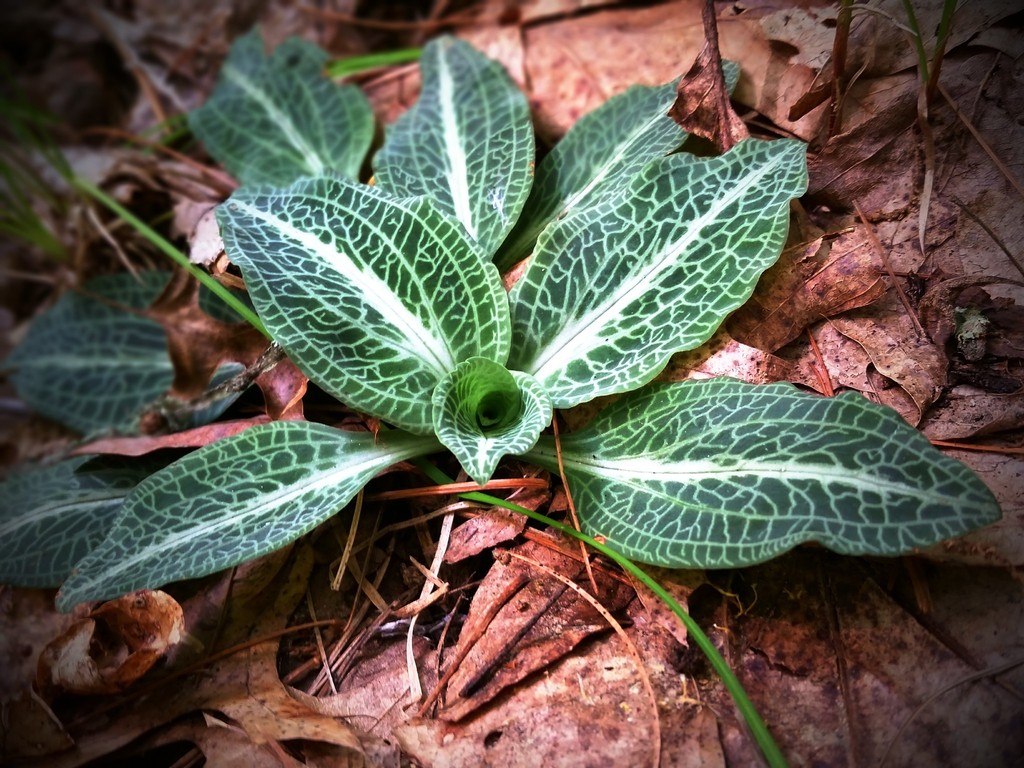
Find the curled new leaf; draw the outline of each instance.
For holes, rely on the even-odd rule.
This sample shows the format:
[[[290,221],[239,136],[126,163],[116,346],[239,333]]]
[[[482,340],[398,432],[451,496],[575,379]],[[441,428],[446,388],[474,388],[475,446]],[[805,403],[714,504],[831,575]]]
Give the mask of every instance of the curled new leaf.
[[[552,414],[550,399],[533,377],[521,372],[506,370],[503,366],[483,358],[472,358],[456,367],[436,388],[433,395],[433,415],[436,434],[440,442],[451,450],[469,475],[481,485],[489,480],[499,460],[506,454],[521,454],[534,446],[542,429],[550,422]]]
[[[438,211],[429,199],[397,199],[373,187],[331,177],[303,179],[286,188],[240,188],[217,212],[228,255],[242,268],[253,302],[266,326],[296,364],[310,379],[349,406],[420,435],[434,432],[429,406],[435,385],[460,362],[478,355],[504,364],[510,345],[509,308],[497,271],[476,249],[454,219]]]

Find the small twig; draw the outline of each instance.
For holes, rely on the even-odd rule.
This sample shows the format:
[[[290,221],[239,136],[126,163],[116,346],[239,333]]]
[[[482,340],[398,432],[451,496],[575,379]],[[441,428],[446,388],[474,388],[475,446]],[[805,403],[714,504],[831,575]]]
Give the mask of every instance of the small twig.
[[[553,434],[555,445],[559,475],[562,479],[563,486],[566,496],[569,511],[575,530],[582,531],[579,519],[567,477],[565,473],[560,440],[560,435],[557,420],[557,414],[552,419]],[[580,539],[579,544],[582,560],[591,586],[596,594],[597,586],[585,543]]]
[[[894,272],[887,252],[883,249],[874,229],[861,210],[858,203],[854,200],[854,207],[865,228],[872,246],[882,261],[887,274],[890,278],[899,298],[914,326],[919,338],[928,338],[916,314]]]
[[[345,573],[349,564],[349,560],[352,553],[354,541],[357,534],[364,498],[363,490],[361,488],[356,495],[351,521],[340,560],[331,583],[332,591],[338,591]]]

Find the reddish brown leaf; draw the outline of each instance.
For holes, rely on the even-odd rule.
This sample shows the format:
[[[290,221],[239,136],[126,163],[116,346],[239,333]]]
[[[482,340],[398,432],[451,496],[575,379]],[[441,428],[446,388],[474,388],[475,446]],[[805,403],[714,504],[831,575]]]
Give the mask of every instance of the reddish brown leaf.
[[[749,136],[749,132],[731,105],[722,70],[714,3],[713,0],[706,0],[702,13],[706,42],[695,62],[681,80],[677,89],[677,97],[668,114],[685,130],[710,141],[719,152],[724,152]]]
[[[113,454],[127,456],[138,456],[166,448],[198,448],[223,438],[233,436],[253,426],[271,421],[268,416],[257,416],[252,418],[212,423],[204,426],[166,435],[146,435],[123,437],[102,438],[78,446],[71,451],[71,455],[98,454]]]
[[[453,658],[462,659],[449,682],[446,706],[438,715],[447,720],[459,720],[531,674],[552,664],[568,654],[585,639],[611,628],[590,604],[559,581],[537,573],[525,562],[510,559],[496,562],[477,591]],[[562,574],[582,577],[582,569],[577,561],[532,542],[526,542],[516,550]],[[595,595],[609,611],[615,612],[625,607],[634,596],[633,590],[596,570],[600,594]]]

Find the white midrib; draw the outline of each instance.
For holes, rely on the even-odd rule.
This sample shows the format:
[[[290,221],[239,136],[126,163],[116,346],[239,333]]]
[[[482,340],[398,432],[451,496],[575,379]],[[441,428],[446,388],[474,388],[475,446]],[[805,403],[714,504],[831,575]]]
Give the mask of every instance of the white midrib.
[[[248,96],[259,104],[282,132],[290,144],[300,152],[311,175],[318,175],[324,173],[327,167],[316,150],[307,143],[299,130],[288,116],[268,99],[266,93],[258,88],[242,73],[231,65],[225,65],[222,71],[225,77],[243,90]]]
[[[231,530],[245,526],[249,519],[263,515],[269,509],[276,509],[291,501],[324,488],[341,485],[338,480],[338,475],[356,478],[367,472],[373,472],[416,454],[410,445],[384,456],[377,455],[366,459],[355,466],[346,462],[343,469],[324,472],[308,482],[262,498],[259,504],[247,507],[242,514],[236,514],[191,528],[153,546],[149,546],[105,569],[95,578],[89,580],[88,584],[94,584],[98,581],[108,581],[122,573],[142,567],[146,562],[161,558],[166,551],[172,547],[176,549],[193,541],[207,539],[222,530]]]
[[[908,495],[908,487],[897,482],[884,480],[875,475],[859,475],[847,468],[818,465],[809,466],[778,461],[749,461],[726,467],[713,461],[683,461],[668,463],[647,458],[602,460],[589,460],[563,456],[564,465],[585,474],[646,489],[645,483],[668,483],[691,484],[702,480],[744,476],[751,476],[782,480],[809,480],[827,485],[836,484],[878,494],[884,497]],[[917,489],[912,495],[933,503],[948,505],[948,495],[926,489]]]
[[[444,55],[438,57],[439,65],[439,97],[445,148],[449,163],[447,178],[454,208],[457,217],[473,240],[477,240],[477,230],[473,218],[469,190],[467,164],[464,148],[461,143],[455,111],[456,96],[454,92],[454,84]]]
[[[678,255],[699,236],[700,230],[706,225],[715,221],[720,212],[777,167],[775,163],[764,163],[753,176],[747,177],[721,197],[702,215],[689,224],[677,240],[663,248],[659,257],[648,269],[635,275],[607,300],[576,321],[567,323],[525,370],[543,381],[554,372],[564,369],[571,361],[582,357],[599,343],[598,332],[607,325],[608,318],[618,318],[625,307],[634,301],[654,284],[662,273],[675,266]]]
[[[434,370],[439,380],[455,367],[455,363],[447,346],[436,338],[430,331],[398,298],[386,283],[375,274],[357,268],[353,261],[324,243],[314,235],[299,229],[288,221],[243,202],[233,202],[245,213],[258,219],[322,259],[337,271],[343,278],[352,283],[365,299],[397,328],[407,343],[398,346],[411,357],[421,360]]]

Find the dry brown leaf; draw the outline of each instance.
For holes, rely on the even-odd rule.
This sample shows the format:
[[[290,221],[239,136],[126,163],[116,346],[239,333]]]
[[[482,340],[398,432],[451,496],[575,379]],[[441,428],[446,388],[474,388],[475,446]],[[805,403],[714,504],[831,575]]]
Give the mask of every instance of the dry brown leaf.
[[[527,520],[524,515],[509,510],[494,507],[462,523],[453,529],[448,547],[443,560],[447,563],[456,563],[514,539],[524,530]]]
[[[1024,393],[1003,394],[990,394],[967,388],[957,387],[931,408],[919,425],[922,432],[932,440],[960,440],[1004,432],[1024,430]]]
[[[786,248],[775,265],[765,272],[747,303],[728,318],[726,326],[730,334],[739,341],[767,352],[774,352],[800,336],[806,328],[825,318],[872,304],[884,295],[886,288],[880,276],[882,267],[861,226],[849,229],[827,240],[821,231],[805,220],[800,220],[797,238],[801,243]]]
[[[567,654],[587,637],[610,630],[609,626],[586,601],[557,581],[534,573],[533,568],[518,560],[505,562],[499,557],[475,593],[454,654],[460,662],[448,684],[448,694],[439,716],[446,720],[459,720],[531,674],[550,665]],[[559,572],[582,577],[582,568],[575,560],[532,542],[526,542],[514,550]],[[633,598],[633,591],[607,576],[596,573],[601,594],[595,596],[612,612],[620,610]]]
[[[731,105],[722,68],[714,4],[711,0],[706,0],[702,12],[705,43],[690,69],[681,79],[677,88],[677,98],[667,113],[687,132],[708,140],[719,153],[724,153],[741,141],[749,137],[749,131]]]
[[[166,435],[145,435],[126,437],[101,438],[78,446],[71,451],[71,455],[103,454],[113,454],[127,456],[138,456],[165,448],[198,448],[220,439],[236,435],[253,426],[269,422],[270,418],[266,416],[258,416],[254,418],[216,422],[208,425]]]
[[[806,383],[806,374],[789,361],[732,339],[726,331],[720,329],[709,341],[696,349],[673,356],[665,370],[658,378],[663,381],[676,381],[726,376],[751,383],[769,383],[779,381],[788,381],[796,383]]]
[[[76,622],[63,634],[48,645],[39,656],[36,682],[39,690],[50,698],[60,691],[81,694],[116,693],[135,683],[172,647],[183,639],[184,628],[181,606],[165,592],[140,590],[104,604],[94,610],[89,617]]]
[[[869,311],[862,311],[835,318],[829,321],[835,329],[861,346],[871,359],[872,364],[877,371],[904,390],[912,400],[917,414],[907,413],[906,408],[898,408],[912,425],[916,425],[941,393],[946,383],[947,360],[943,352],[927,339],[917,337],[910,319],[901,311],[873,308]],[[884,390],[874,385],[873,393],[884,399]]]
[[[74,742],[60,721],[47,704],[33,689],[27,687],[16,698],[3,700],[0,710],[0,759],[4,765],[17,760],[41,757],[63,751],[72,747]]]

